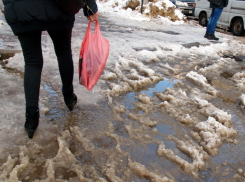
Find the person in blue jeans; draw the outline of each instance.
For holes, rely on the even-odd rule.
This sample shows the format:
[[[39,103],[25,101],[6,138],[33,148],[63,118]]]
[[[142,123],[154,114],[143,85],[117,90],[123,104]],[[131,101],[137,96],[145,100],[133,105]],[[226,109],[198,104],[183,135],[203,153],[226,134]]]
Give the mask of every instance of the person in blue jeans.
[[[224,7],[226,7],[228,4],[228,0],[212,0],[212,3],[210,0],[210,8],[212,8],[212,12],[209,18],[207,26],[206,33],[204,37],[210,40],[219,40],[219,38],[218,38],[214,35],[218,20],[220,17]]]

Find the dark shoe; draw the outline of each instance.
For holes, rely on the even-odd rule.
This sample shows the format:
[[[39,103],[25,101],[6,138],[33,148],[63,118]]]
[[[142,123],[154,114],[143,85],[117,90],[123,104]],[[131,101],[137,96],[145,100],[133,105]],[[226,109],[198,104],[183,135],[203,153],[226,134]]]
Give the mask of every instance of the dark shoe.
[[[214,36],[216,35],[212,34],[208,34],[207,39],[212,40],[218,40],[220,39]]]
[[[204,38],[207,38],[209,34],[207,31],[204,36]]]
[[[25,125],[25,129],[27,133],[29,138],[33,138],[33,136],[35,132],[37,127],[38,127],[39,121],[39,110],[35,111],[33,111],[26,109],[26,115],[25,113],[26,118]]]
[[[72,95],[64,95],[64,100],[66,105],[70,111],[72,111],[77,102],[77,97],[73,92]]]

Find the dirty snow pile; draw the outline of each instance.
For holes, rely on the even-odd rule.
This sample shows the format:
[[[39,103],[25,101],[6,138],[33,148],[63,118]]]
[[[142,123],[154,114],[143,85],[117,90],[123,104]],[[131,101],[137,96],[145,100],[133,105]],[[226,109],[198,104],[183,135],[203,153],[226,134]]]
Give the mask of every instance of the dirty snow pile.
[[[243,106],[245,106],[245,94],[242,94],[240,98]]]
[[[163,80],[163,77],[150,68],[146,66],[142,63],[137,60],[138,59],[130,60],[126,59],[122,57],[119,57],[118,61],[115,66],[114,71],[115,72],[105,72],[105,73],[102,77],[103,79],[108,80],[116,79],[121,80],[120,86],[119,84],[113,83],[110,84],[110,90],[105,91],[106,94],[112,96],[118,96],[118,95],[142,88],[159,82],[159,81]],[[124,71],[128,71],[127,75]]]
[[[158,125],[161,121],[153,121],[146,115],[158,109],[163,113],[168,113],[170,117],[171,117],[182,124],[194,129],[189,133],[195,141],[191,140],[186,136],[186,142],[170,135],[168,138],[176,143],[179,150],[180,150],[191,158],[193,162],[189,162],[179,156],[171,149],[167,149],[163,142],[155,141],[159,145],[157,153],[160,156],[167,158],[181,167],[185,172],[196,176],[198,171],[204,167],[209,155],[214,156],[218,155],[219,149],[225,142],[237,144],[239,142],[234,138],[237,134],[237,131],[233,128],[231,114],[217,107],[210,102],[213,99],[217,97],[219,91],[210,84],[205,76],[197,72],[191,71],[186,74],[186,79],[193,83],[197,87],[191,87],[180,82],[176,83],[174,89],[166,88],[165,92],[156,92],[157,99],[154,97],[149,97],[141,93],[138,98],[139,102],[134,102],[134,107],[144,112],[144,114],[138,114],[130,113],[129,109],[125,111],[125,106],[116,104],[114,103],[115,97],[129,92],[138,90],[149,86],[149,84],[155,84],[154,80],[161,81],[159,80],[165,79],[159,75],[152,69],[136,59],[128,58],[124,58],[119,56],[114,69],[106,70],[102,78],[104,80],[110,84],[110,88],[103,91],[108,97],[111,104],[115,104],[115,110],[118,114],[117,118],[120,119],[120,113],[127,113],[129,118],[141,124],[142,126],[138,128],[134,128],[131,123],[125,127],[125,128],[131,138],[138,140],[143,138],[146,143],[150,140],[150,134],[148,134],[146,128]],[[177,70],[168,65],[167,67],[171,70]],[[158,133],[157,129],[151,131]],[[197,141],[199,145],[195,145]]]
[[[133,19],[149,21],[155,19],[157,19],[157,23],[166,24],[170,25],[171,24],[183,24],[185,17],[178,9],[175,9],[175,5],[171,2],[168,0],[160,0],[148,3],[143,5],[143,10],[141,15],[141,6],[140,1],[132,0],[134,1],[122,0],[109,0],[104,2],[102,1],[98,2],[98,7],[100,12],[105,12],[107,13],[111,12],[118,15],[126,18]]]

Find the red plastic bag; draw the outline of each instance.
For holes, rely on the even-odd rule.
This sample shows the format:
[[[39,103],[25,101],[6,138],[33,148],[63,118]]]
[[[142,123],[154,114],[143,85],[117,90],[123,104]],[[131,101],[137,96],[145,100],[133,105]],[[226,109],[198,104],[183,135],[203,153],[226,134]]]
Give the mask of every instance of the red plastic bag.
[[[102,37],[99,26],[98,21],[96,21],[95,26],[95,30],[94,35],[91,31],[91,22],[88,23],[88,25],[81,48],[80,52],[79,61],[79,82],[80,84],[85,86],[88,90],[91,90],[94,86],[98,80],[102,73],[106,64],[107,59],[109,54],[109,42],[106,38]]]

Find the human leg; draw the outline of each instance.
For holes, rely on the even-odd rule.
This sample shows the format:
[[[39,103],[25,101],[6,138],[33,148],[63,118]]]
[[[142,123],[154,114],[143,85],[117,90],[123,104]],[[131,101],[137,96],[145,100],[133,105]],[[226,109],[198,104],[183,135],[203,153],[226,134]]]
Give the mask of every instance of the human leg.
[[[210,23],[208,31],[210,34],[214,34],[217,24],[218,20],[220,17],[223,10],[223,8],[213,8],[212,12],[213,16],[212,17],[212,21]]]
[[[214,9],[216,8],[212,8],[212,11],[208,21],[206,32],[209,33],[210,33],[211,29],[211,26],[213,22],[214,14]]]
[[[38,108],[39,94],[41,78],[41,74],[43,65],[43,59],[41,45],[41,32],[30,32],[32,33],[27,33],[18,35],[18,38],[20,42],[22,49],[25,63],[24,80],[24,88],[26,103],[26,113],[25,130],[27,131],[29,138],[32,138],[37,127],[38,127],[39,119],[39,110]]]
[[[204,37],[210,40],[219,40],[219,38],[217,38],[214,34],[217,24],[217,22],[223,10],[223,8],[212,8],[212,12],[209,19],[207,27],[207,29],[206,33]]]
[[[69,110],[73,110],[73,108],[77,101],[77,97],[74,93],[73,86],[73,81],[74,69],[72,55],[71,45],[71,41],[72,29],[64,29],[62,30],[48,30],[48,32],[53,42],[54,46],[55,52],[57,56],[59,68],[61,78],[63,87],[62,86],[62,90],[64,97],[65,102]]]

